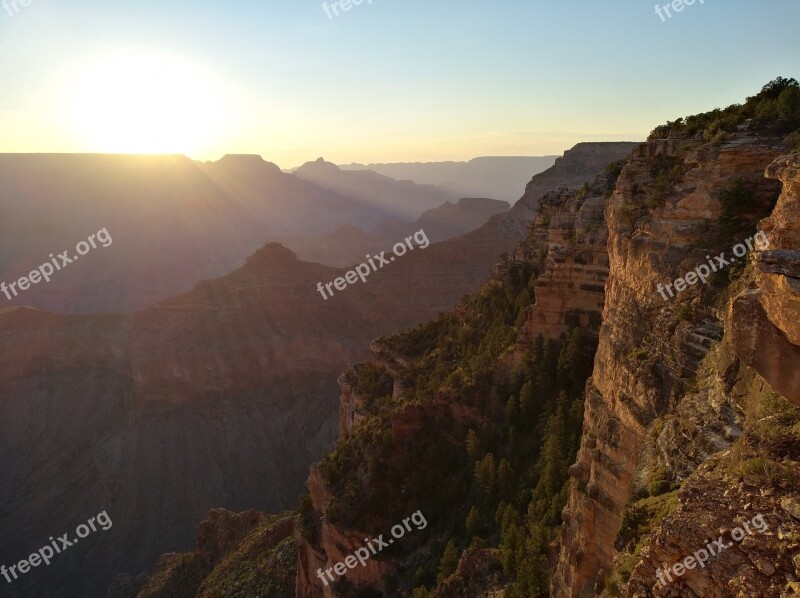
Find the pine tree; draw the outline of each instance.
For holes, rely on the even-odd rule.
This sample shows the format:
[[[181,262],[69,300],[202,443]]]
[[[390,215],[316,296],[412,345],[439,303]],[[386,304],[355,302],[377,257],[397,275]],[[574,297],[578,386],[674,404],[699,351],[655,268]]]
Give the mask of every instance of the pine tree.
[[[494,520],[497,527],[502,530],[503,526],[503,519],[505,511],[507,504],[506,502],[501,500],[498,505],[495,514]]]
[[[466,447],[467,453],[469,457],[472,461],[476,460],[480,450],[480,443],[477,436],[475,430],[470,429],[467,434],[466,441]]]
[[[477,536],[480,532],[482,527],[481,522],[481,518],[477,508],[472,506],[467,517],[465,524],[467,535],[469,537]]]
[[[557,369],[557,379],[559,389],[565,391],[572,397],[579,395],[582,390],[584,375],[583,377],[581,369],[583,358],[582,354],[583,344],[583,335],[580,327],[575,327],[571,333],[569,342],[565,345],[560,354]]]
[[[516,463],[518,459],[519,447],[519,434],[516,427],[512,426],[509,430],[509,438],[508,453],[513,461]]]
[[[496,468],[494,456],[491,452],[481,460],[476,463],[474,473],[474,480],[476,485],[480,490],[484,497],[491,497],[494,493],[496,481]]]
[[[529,380],[524,383],[520,391],[520,396],[519,400],[521,413],[523,421],[526,425],[532,425],[538,411],[537,398],[533,380]]]
[[[445,550],[440,560],[437,576],[437,582],[440,584],[449,577],[456,571],[458,564],[458,559],[459,555],[455,544],[451,539],[446,546]]]
[[[519,526],[521,523],[521,517],[513,505],[509,504],[505,506],[505,507],[500,524],[501,531],[505,531],[510,526]]]
[[[552,512],[552,500],[560,491],[566,480],[566,462],[563,448],[565,428],[564,415],[560,408],[549,418],[543,442],[540,460],[541,466],[541,473],[537,484],[533,492],[528,514],[530,522],[554,525],[557,523],[557,515]]]
[[[547,533],[538,526],[532,526],[530,533],[521,547],[516,557],[518,565],[517,578],[510,596],[523,598],[543,598],[549,596],[549,587],[550,569],[547,557]]]
[[[508,576],[515,576],[517,572],[517,554],[524,541],[524,537],[522,532],[516,524],[511,524],[503,529],[502,536],[502,544],[500,558],[504,572]]]
[[[510,498],[513,490],[514,478],[514,473],[507,459],[503,458],[500,463],[497,470],[497,486],[501,496],[505,498]]]
[[[508,400],[506,406],[506,420],[509,425],[513,425],[517,420],[519,416],[519,410],[518,401],[516,397],[512,395]]]

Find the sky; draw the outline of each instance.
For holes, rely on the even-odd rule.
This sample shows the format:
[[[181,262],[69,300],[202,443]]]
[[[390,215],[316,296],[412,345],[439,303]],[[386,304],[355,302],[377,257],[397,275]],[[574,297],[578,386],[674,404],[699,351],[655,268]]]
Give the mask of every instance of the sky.
[[[161,0],[24,0],[5,0],[0,12],[0,152],[78,152],[179,153],[201,160],[214,160],[228,153],[256,153],[286,169],[321,156],[335,163],[462,160],[484,155],[556,155],[580,141],[642,140],[657,124],[683,116],[739,102],[778,75],[800,79],[800,0],[702,0],[659,18],[653,1],[631,0],[460,0],[364,0],[347,11],[316,0]]]

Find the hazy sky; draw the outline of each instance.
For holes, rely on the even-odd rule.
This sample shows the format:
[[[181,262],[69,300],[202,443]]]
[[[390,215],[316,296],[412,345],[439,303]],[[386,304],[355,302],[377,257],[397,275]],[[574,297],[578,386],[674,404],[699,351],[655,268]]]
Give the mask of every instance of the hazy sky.
[[[800,0],[700,0],[664,21],[656,15],[652,0],[371,0],[329,19],[318,0],[207,1],[34,0],[28,5],[0,9],[0,152],[47,152],[138,151],[185,153],[197,159],[215,159],[226,153],[258,153],[286,168],[323,155],[334,162],[460,160],[482,155],[553,155],[581,140],[639,140],[665,120],[741,101],[777,75],[800,78]]]

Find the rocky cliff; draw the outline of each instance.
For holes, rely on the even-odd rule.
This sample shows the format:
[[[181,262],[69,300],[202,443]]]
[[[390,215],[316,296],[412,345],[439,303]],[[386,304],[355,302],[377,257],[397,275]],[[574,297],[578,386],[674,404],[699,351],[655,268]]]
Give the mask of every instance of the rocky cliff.
[[[785,399],[796,400],[797,338],[790,335],[799,312],[796,286],[796,185],[792,157],[773,161],[788,150],[782,136],[746,122],[714,144],[687,133],[644,143],[624,168],[607,209],[609,269],[603,318],[593,375],[587,387],[583,435],[577,461],[569,470],[573,478],[552,591],[557,596],[631,595],[719,596],[738,595],[778,596],[797,574],[790,562],[793,541],[780,542],[796,533],[797,523],[780,504],[796,490],[791,474],[797,455],[787,448],[770,450],[755,431],[762,423],[754,416],[778,419],[774,434],[786,434],[779,444],[791,443],[794,413]],[[719,535],[729,539],[731,529],[759,513],[769,521],[770,531],[733,548],[705,571],[694,570],[666,587],[655,576]],[[665,287],[724,252],[729,266],[713,274],[705,286],[696,280],[674,296]],[[756,221],[771,214],[760,226],[770,240],[769,251],[734,249],[756,231]],[[777,467],[767,484],[749,469]]]
[[[767,233],[769,240],[769,250],[760,252],[755,268],[755,286],[736,298],[732,305],[731,325],[733,333],[733,341],[737,354],[744,363],[757,371],[772,387],[794,403],[800,404],[800,322],[797,318],[800,313],[800,205],[800,172],[796,156],[787,156],[777,160],[767,168],[766,176],[781,181],[783,192],[777,206],[769,218],[761,223],[761,229]]]
[[[800,590],[800,469],[797,450],[800,412],[797,408],[798,228],[797,154],[789,155],[786,134],[795,123],[750,118],[756,104],[774,100],[766,90],[743,105],[682,120],[660,129],[623,164],[578,192],[552,192],[523,207],[535,215],[528,235],[506,258],[475,301],[526,280],[525,295],[514,295],[517,336],[488,367],[469,347],[471,323],[484,317],[469,300],[438,322],[373,344],[373,361],[341,377],[340,444],[308,480],[311,497],[306,516],[320,527],[300,527],[297,596],[347,596],[352,591],[421,596],[484,596],[503,588],[506,596],[705,596],[789,596]],[[387,497],[401,487],[406,508],[427,503],[413,482],[427,467],[431,493],[450,510],[424,548],[400,552],[381,567],[354,571],[341,586],[323,586],[313,574],[359,546],[365,533],[375,533],[400,511],[356,496]],[[595,346],[594,367],[586,385],[579,448],[563,488],[550,464],[560,457],[550,434],[562,430],[562,459],[569,454],[570,421],[546,399],[526,466],[515,457],[529,396],[526,384],[547,387],[547,370],[530,364],[547,362],[547,338],[561,343],[561,354],[551,367],[582,379],[574,356]],[[497,504],[481,493],[501,478],[495,463],[502,458],[511,471],[531,471],[540,475]],[[474,480],[454,499],[451,442],[465,446]],[[548,512],[557,504],[565,505],[559,542],[548,547]],[[684,560],[717,539],[724,549],[701,567]],[[412,447],[435,438],[439,462]],[[569,402],[568,375],[558,375],[559,405]],[[418,353],[420,342],[441,330],[429,353]],[[417,456],[399,466],[398,436],[403,449]],[[372,471],[372,461],[380,462],[393,482]],[[520,526],[518,501],[527,506],[527,516]],[[486,431],[484,435],[462,434],[472,426]],[[508,428],[497,419],[504,403]],[[555,566],[550,588],[541,584]],[[433,556],[438,575],[424,565]],[[516,371],[528,381],[515,386]],[[466,348],[452,352],[455,338]],[[342,515],[344,505],[358,513]]]

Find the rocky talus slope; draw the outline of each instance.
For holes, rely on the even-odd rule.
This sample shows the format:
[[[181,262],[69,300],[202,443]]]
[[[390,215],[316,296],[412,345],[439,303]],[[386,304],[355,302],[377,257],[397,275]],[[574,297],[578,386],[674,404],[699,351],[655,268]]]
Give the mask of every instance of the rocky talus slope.
[[[571,487],[552,592],[556,596],[782,596],[798,580],[797,458],[798,411],[788,401],[798,402],[798,316],[797,157],[780,157],[787,149],[780,138],[742,126],[718,145],[693,137],[653,140],[643,145],[625,167],[606,212],[610,268],[603,319],[593,375],[587,387],[583,435],[577,461],[570,469]],[[732,259],[734,246],[756,231],[754,226],[723,232],[726,190],[743,189],[748,202],[736,205],[739,222],[753,223],[770,214],[760,225],[770,241],[769,250],[756,251],[713,276],[707,285],[697,284],[665,300],[657,290],[724,251]],[[770,525],[768,531],[753,535],[709,563],[705,572],[698,567],[665,586],[655,575],[720,536],[730,541],[730,530],[760,513]]]

